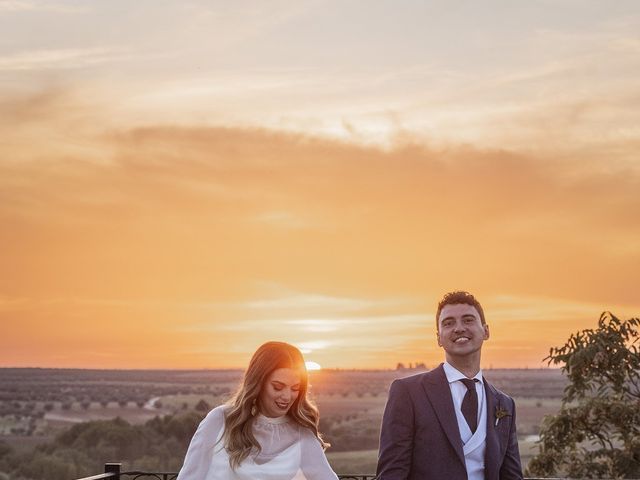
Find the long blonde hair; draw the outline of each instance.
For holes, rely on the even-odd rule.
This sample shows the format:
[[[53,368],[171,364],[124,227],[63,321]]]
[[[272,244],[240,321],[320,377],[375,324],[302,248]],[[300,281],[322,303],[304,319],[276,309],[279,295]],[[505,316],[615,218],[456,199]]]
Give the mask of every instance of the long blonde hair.
[[[272,372],[281,368],[291,368],[301,375],[299,394],[290,408],[287,415],[300,425],[311,430],[324,448],[328,447],[318,430],[319,414],[316,406],[307,398],[308,382],[308,376],[303,357],[300,351],[292,345],[282,342],[267,342],[259,347],[252,357],[248,367],[244,374],[242,382],[234,397],[228,402],[225,414],[224,445],[229,455],[230,466],[234,470],[249,456],[254,448],[259,452],[261,448],[252,431],[252,427],[257,405],[261,391]]]

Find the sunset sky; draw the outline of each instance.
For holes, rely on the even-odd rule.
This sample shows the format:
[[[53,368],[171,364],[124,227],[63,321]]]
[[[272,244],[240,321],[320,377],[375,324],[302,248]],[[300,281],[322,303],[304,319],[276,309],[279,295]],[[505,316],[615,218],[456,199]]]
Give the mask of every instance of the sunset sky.
[[[245,366],[252,352],[267,339],[289,341],[304,350],[306,358],[328,368],[394,368],[397,362],[437,364],[443,356],[435,341],[435,308],[444,292],[461,288],[473,292],[483,304],[492,335],[483,350],[484,367],[540,367],[551,346],[562,345],[572,331],[596,327],[600,313],[606,309],[621,317],[640,317],[640,2],[575,0],[489,1],[110,1],[0,0],[0,366],[111,368],[216,368]]]

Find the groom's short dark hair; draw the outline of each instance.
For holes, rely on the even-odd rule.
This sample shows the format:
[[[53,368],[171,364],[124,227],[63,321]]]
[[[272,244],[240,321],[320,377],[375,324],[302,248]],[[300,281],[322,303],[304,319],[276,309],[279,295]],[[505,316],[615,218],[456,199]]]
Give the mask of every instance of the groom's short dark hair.
[[[439,331],[439,317],[442,310],[446,305],[460,304],[464,304],[472,306],[478,311],[482,325],[486,324],[484,313],[482,307],[476,298],[468,292],[464,291],[453,291],[445,294],[439,303],[436,315],[436,326]]]

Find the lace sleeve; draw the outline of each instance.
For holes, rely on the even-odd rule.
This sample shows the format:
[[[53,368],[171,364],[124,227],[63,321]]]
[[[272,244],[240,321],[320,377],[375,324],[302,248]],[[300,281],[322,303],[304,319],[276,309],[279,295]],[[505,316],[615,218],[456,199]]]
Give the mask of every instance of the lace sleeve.
[[[311,431],[306,428],[302,428],[301,437],[301,469],[304,475],[307,480],[336,480],[337,476],[333,471],[327,460],[325,454],[319,441]]]
[[[224,426],[224,407],[220,406],[212,410],[208,414],[199,425],[191,441],[187,451],[183,465],[178,475],[177,480],[200,480],[205,479],[212,461],[215,443]]]

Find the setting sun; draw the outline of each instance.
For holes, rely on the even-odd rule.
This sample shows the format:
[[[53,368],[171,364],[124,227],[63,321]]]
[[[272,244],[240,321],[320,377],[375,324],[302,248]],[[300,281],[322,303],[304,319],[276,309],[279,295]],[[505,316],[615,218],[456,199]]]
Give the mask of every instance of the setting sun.
[[[316,362],[310,361],[306,361],[305,364],[307,370],[310,371],[318,371],[322,369],[321,365]]]

